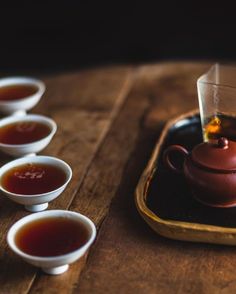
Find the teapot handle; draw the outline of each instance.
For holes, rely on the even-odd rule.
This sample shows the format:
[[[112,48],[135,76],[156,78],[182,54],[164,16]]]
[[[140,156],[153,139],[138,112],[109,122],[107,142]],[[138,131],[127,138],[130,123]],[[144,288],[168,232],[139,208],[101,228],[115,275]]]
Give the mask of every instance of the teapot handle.
[[[182,153],[181,154],[184,158],[184,160],[189,153],[185,148],[179,145],[171,145],[165,150],[163,158],[164,162],[164,164],[174,172],[179,174],[183,172],[183,170],[182,169],[177,167],[171,162],[170,155],[173,151],[173,153],[176,152]]]

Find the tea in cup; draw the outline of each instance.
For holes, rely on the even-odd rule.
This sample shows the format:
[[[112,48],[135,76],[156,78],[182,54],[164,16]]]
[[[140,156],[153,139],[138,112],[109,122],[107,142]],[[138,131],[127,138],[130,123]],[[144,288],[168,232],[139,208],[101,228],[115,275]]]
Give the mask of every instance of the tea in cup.
[[[23,204],[28,211],[35,212],[43,210],[48,207],[48,203],[59,196],[67,186],[72,176],[72,170],[68,164],[58,158],[46,156],[35,156],[31,157],[25,157],[9,162],[0,168],[0,190],[10,199],[20,204]]]

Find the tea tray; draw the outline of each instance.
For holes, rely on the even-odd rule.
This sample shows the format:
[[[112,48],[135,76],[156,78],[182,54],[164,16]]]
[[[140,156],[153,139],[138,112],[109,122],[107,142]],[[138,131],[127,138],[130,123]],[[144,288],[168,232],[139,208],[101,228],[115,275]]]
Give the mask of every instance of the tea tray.
[[[194,146],[202,141],[202,137],[199,112],[195,110],[169,121],[164,128],[155,148],[150,160],[140,179],[136,189],[135,196],[136,206],[140,214],[147,223],[154,231],[163,236],[174,239],[196,242],[201,242],[232,245],[236,245],[236,207],[232,208],[215,208],[209,207],[197,202],[193,197],[183,175],[178,175],[172,172],[165,167],[162,160],[163,152],[167,146],[174,144],[181,144],[190,151]]]

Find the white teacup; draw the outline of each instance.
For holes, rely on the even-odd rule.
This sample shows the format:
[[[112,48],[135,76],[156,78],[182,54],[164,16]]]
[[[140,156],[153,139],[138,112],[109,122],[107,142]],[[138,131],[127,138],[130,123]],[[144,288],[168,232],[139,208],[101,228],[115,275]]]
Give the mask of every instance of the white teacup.
[[[37,267],[41,267],[43,271],[49,274],[56,275],[61,274],[67,270],[69,266],[67,265],[74,262],[84,255],[91,245],[95,239],[96,235],[96,228],[94,224],[90,219],[83,215],[75,212],[63,210],[48,210],[50,211],[40,212],[36,214],[32,214],[25,217],[16,222],[10,229],[7,236],[7,241],[10,247],[15,253],[21,257],[27,262]],[[20,229],[25,225],[31,222],[45,218],[54,218],[52,217],[69,218],[79,223],[84,226],[88,233],[88,237],[86,243],[77,249],[73,251],[63,255],[46,257],[41,257],[28,254],[21,250],[16,244],[15,237],[19,229]]]
[[[57,128],[57,126],[55,122],[51,119],[41,115],[29,114],[22,117],[20,116],[10,116],[0,120],[0,128],[7,125],[23,121],[26,122],[36,122],[44,124],[48,126],[50,130],[50,133],[45,137],[39,140],[30,143],[20,144],[9,144],[1,143],[0,141],[0,150],[5,153],[15,157],[19,157],[29,155],[34,155],[34,154],[39,152],[45,148],[50,142],[56,132]],[[21,136],[24,136],[23,132]]]
[[[36,87],[36,92],[29,96],[20,99],[4,101],[0,100],[0,112],[6,115],[25,115],[27,111],[34,107],[39,101],[45,91],[45,84],[41,81],[37,79],[26,77],[11,77],[7,78],[4,78],[0,79],[0,87],[10,86],[23,85],[31,85]]]
[[[54,157],[44,156],[35,156],[31,157],[24,157],[10,162],[4,165],[0,169],[0,180],[5,173],[13,168],[26,164],[31,163],[35,163],[52,165],[62,169],[65,172],[66,178],[65,182],[59,187],[55,190],[40,194],[28,195],[14,193],[7,190],[3,187],[1,180],[0,181],[0,189],[7,197],[13,201],[24,205],[26,209],[31,212],[36,212],[44,210],[48,207],[48,203],[58,197],[64,190],[71,179],[72,175],[72,171],[69,165],[65,162],[59,159]]]

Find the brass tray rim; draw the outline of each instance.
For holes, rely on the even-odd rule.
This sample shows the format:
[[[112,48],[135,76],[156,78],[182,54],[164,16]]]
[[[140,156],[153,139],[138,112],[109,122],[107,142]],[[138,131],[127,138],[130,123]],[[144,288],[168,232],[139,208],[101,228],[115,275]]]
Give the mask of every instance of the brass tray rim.
[[[164,127],[162,132],[156,144],[149,161],[140,178],[135,191],[135,204],[139,213],[148,224],[150,226],[158,233],[163,236],[174,239],[197,242],[201,242],[231,245],[236,245],[236,228],[231,228],[213,225],[199,223],[195,223],[165,219],[161,218],[146,206],[146,200],[148,196],[148,190],[149,184],[157,168],[157,162],[161,148],[167,134],[171,127],[180,121],[199,114],[198,108],[191,111],[183,114],[168,121]]]

